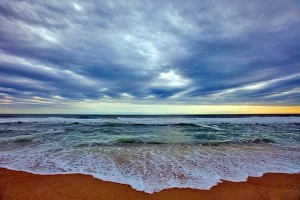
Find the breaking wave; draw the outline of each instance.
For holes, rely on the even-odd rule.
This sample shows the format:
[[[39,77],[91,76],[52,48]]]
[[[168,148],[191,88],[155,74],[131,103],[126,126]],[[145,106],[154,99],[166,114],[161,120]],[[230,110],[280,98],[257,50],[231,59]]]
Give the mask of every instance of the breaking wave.
[[[223,180],[236,181],[245,181],[248,176],[260,176],[266,172],[300,173],[300,128],[299,117],[255,117],[231,118],[167,117],[143,117],[127,118],[115,116],[106,118],[97,118],[93,116],[59,117],[0,117],[0,167],[26,171],[41,174],[69,174],[74,173],[89,174],[99,179],[127,184],[139,191],[150,193],[173,187],[186,188],[209,189]]]

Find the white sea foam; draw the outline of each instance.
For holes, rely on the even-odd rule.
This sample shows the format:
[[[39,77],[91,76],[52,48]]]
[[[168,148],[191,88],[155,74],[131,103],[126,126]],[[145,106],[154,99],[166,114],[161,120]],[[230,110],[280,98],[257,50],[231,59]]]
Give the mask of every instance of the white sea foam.
[[[266,172],[300,173],[300,152],[299,117],[252,117],[238,118],[160,117],[129,117],[86,119],[55,117],[43,118],[0,118],[0,167],[26,171],[39,174],[66,174],[75,173],[88,174],[103,180],[127,184],[139,191],[150,193],[173,187],[186,188],[209,189],[222,180],[237,181],[245,181],[248,176],[260,176]]]
[[[116,182],[131,185],[135,190],[151,193],[159,191],[168,188],[186,188],[209,189],[222,180],[237,181],[245,181],[248,176],[260,176],[266,172],[273,172],[296,173],[300,173],[300,153],[299,149],[283,149],[275,146],[265,145],[250,145],[241,147],[237,146],[215,147],[208,147],[189,145],[178,145],[172,146],[169,145],[165,146],[150,146],[95,148],[74,149],[48,148],[43,149],[39,148],[24,149],[15,151],[0,152],[0,166],[12,169],[27,171],[39,174],[66,174],[75,173],[88,174],[103,180]]]
[[[139,124],[139,123],[144,124],[166,124],[187,123],[193,123],[201,125],[201,124],[206,123],[230,123],[234,124],[249,123],[255,124],[256,123],[263,123],[267,124],[278,123],[300,123],[300,117],[250,117],[224,118],[226,117],[218,118],[205,118],[197,117],[191,118],[193,117],[185,118],[187,117],[166,118],[162,118],[156,117],[152,118],[150,117],[142,118],[138,118],[118,117],[117,119],[121,122],[133,123],[132,122]]]
[[[10,118],[0,118],[0,123],[12,123],[21,122],[28,123],[33,122],[51,124],[58,123],[65,124],[69,124],[77,122],[83,123],[83,124],[107,122],[112,122],[116,121],[114,119],[106,118],[88,119],[67,118],[59,117],[49,117],[31,118],[26,118],[12,117]]]

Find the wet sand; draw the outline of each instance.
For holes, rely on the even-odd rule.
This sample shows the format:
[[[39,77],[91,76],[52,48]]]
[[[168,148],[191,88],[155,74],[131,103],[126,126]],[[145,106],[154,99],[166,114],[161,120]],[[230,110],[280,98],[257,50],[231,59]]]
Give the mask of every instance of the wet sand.
[[[116,199],[121,200],[125,199],[132,200],[136,199],[143,200],[153,199],[164,200],[169,200],[186,199],[190,200],[197,199],[205,200],[212,199],[216,200],[223,199],[233,199],[254,200],[258,199],[267,200],[271,199],[292,200],[300,200],[300,174],[286,174],[268,173],[259,178],[250,177],[247,182],[239,182],[239,183],[224,181],[216,186],[209,190],[181,189],[169,189],[153,194],[147,194],[143,192],[138,192],[127,185],[102,181],[87,175],[73,174],[75,175],[37,175],[29,173],[10,170],[0,168],[0,200],[56,200],[90,200],[94,199],[101,200],[107,200]]]

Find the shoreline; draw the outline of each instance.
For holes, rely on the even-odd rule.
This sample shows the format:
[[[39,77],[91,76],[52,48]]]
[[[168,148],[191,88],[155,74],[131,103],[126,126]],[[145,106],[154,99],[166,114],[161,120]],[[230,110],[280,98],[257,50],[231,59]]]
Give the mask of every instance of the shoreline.
[[[267,199],[300,200],[300,174],[267,173],[260,177],[249,177],[246,182],[237,182],[223,181],[209,190],[203,190],[184,188],[175,188],[167,189],[151,194],[137,191],[133,189],[128,185],[100,180],[89,175],[75,174],[41,175],[20,171],[11,170],[4,168],[0,168],[0,199],[4,200],[25,199],[23,200],[40,199],[64,200],[75,199],[104,199],[108,200],[113,199],[161,199],[165,200],[172,199],[208,199]]]

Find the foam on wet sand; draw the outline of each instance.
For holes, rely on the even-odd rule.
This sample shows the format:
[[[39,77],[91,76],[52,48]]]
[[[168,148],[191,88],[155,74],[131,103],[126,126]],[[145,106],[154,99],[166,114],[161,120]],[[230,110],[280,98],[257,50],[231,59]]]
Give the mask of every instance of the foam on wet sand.
[[[63,175],[37,175],[25,172],[9,170],[2,168],[0,170],[0,199],[7,200],[15,200],[19,199],[26,200],[46,199],[57,200],[70,200],[85,199],[87,200],[102,199],[108,200],[115,199],[121,200],[126,199],[143,199],[147,200],[154,199],[158,200],[195,199],[200,200],[225,199],[241,199],[245,200],[249,199],[264,199],[299,200],[300,196],[300,174],[290,174],[268,173],[259,178],[250,177],[246,182],[234,182],[224,181],[216,186],[209,190],[183,189],[174,188],[161,191],[157,193],[151,194],[136,191],[127,185],[110,182],[105,182],[88,175],[75,174]]]

